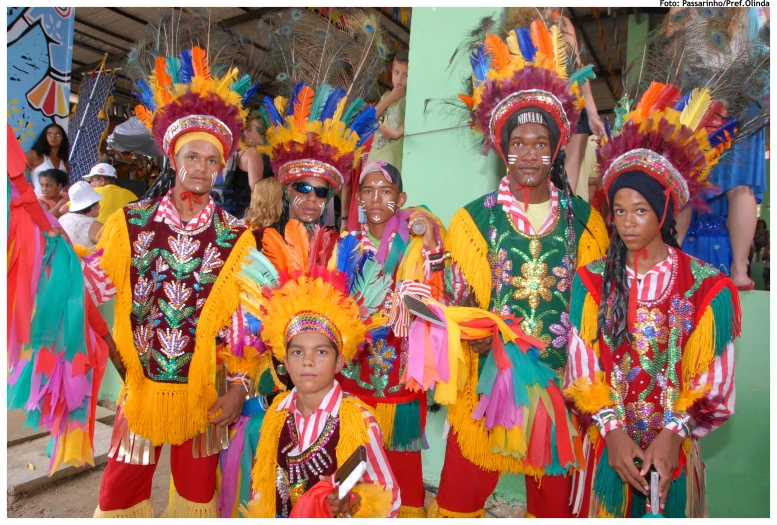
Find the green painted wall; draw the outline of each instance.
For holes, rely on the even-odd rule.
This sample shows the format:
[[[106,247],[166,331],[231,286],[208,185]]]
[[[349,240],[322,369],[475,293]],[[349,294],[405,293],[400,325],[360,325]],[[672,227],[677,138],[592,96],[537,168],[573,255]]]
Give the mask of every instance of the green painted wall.
[[[457,97],[463,80],[471,71],[467,53],[460,54],[450,68],[449,61],[455,49],[483,16],[501,17],[505,8],[437,8],[415,7],[413,11],[413,22],[411,30],[403,164],[403,178],[409,205],[426,204],[447,225],[457,209],[474,199],[496,188],[500,177],[500,161],[493,153],[487,157],[479,155],[475,139],[468,126],[442,131],[434,131],[462,124],[461,113],[443,105],[430,103],[424,114],[425,100]]]

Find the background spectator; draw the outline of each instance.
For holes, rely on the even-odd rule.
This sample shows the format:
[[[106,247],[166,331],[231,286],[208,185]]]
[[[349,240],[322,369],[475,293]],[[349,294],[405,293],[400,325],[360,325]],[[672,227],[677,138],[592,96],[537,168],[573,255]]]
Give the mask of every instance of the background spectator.
[[[254,229],[268,227],[276,223],[281,217],[283,205],[283,192],[281,184],[273,177],[267,177],[257,182],[252,191],[250,205],[245,212],[245,221],[248,227]]]
[[[26,160],[31,169],[30,178],[37,195],[41,195],[41,187],[38,176],[42,172],[51,169],[57,169],[67,173],[70,166],[67,160],[70,147],[68,138],[64,129],[59,124],[51,124],[45,128],[35,141],[31,150],[26,153]]]
[[[91,248],[96,244],[103,224],[96,219],[101,209],[100,201],[104,197],[98,193],[85,181],[78,181],[67,191],[70,199],[69,211],[60,217],[59,222],[69,237],[73,244]]]
[[[67,173],[58,169],[47,169],[38,174],[39,185],[41,190],[38,200],[43,208],[58,218],[66,211],[61,209],[68,202],[68,197],[65,190],[68,185],[69,181]]]
[[[103,197],[101,203],[100,212],[96,219],[103,225],[111,215],[128,204],[137,200],[136,195],[131,191],[117,185],[117,176],[115,168],[109,164],[105,163],[99,163],[92,168],[89,174],[84,177],[84,181],[87,181],[95,191]]]

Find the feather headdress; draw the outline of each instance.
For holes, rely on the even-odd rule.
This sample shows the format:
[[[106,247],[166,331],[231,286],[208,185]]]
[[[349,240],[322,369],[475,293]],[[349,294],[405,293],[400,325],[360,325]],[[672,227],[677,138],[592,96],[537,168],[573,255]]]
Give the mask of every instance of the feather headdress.
[[[618,176],[629,171],[642,171],[671,192],[666,196],[672,199],[675,211],[680,211],[689,201],[701,209],[705,208],[704,195],[714,191],[708,179],[710,170],[718,161],[722,153],[729,148],[737,132],[738,121],[730,116],[721,102],[712,99],[709,89],[695,89],[683,97],[678,87],[653,81],[633,109],[628,99],[622,99],[616,111],[615,136],[597,150],[605,194],[609,196],[609,189]]]
[[[205,133],[215,138],[214,144],[221,150],[222,161],[237,149],[244,117],[248,114],[243,105],[256,91],[256,86],[247,75],[240,76],[237,68],[231,66],[245,47],[238,36],[196,18],[165,17],[159,24],[148,28],[149,37],[134,45],[127,59],[128,70],[135,83],[134,93],[141,103],[135,107],[136,115],[150,131],[161,150],[169,157],[175,156],[178,138],[193,132]]]
[[[534,107],[544,110],[554,119],[560,131],[560,137],[554,157],[568,143],[584,103],[579,87],[594,77],[591,66],[584,68],[569,76],[567,70],[567,48],[566,41],[558,26],[547,27],[541,20],[534,20],[530,26],[511,29],[504,40],[495,34],[488,34],[482,39],[470,44],[470,60],[472,68],[471,86],[466,94],[458,96],[470,110],[471,128],[484,135],[486,148],[495,150],[505,161],[501,146],[501,130],[511,115],[523,108]],[[491,27],[484,27],[485,33]]]
[[[303,177],[316,177],[326,179],[334,193],[347,181],[364,144],[378,128],[374,107],[367,104],[364,97],[374,86],[386,52],[381,39],[377,13],[368,14],[358,9],[341,10],[339,27],[311,12],[297,7],[268,15],[260,21],[260,27],[269,32],[270,53],[277,69],[276,82],[288,96],[264,97],[261,113],[268,128],[263,152],[271,157],[273,170],[285,186]]]
[[[282,360],[286,353],[287,344],[295,335],[311,331],[325,334],[349,362],[360,346],[366,342],[370,331],[385,324],[387,320],[380,312],[385,298],[391,286],[391,275],[382,275],[382,265],[368,252],[364,252],[360,243],[353,235],[345,234],[338,238],[338,234],[317,226],[310,240],[303,224],[292,219],[287,225],[284,236],[271,229],[265,230],[262,253],[253,249],[238,278],[241,284],[241,303],[249,312],[262,320],[261,337],[271,348],[276,358]]]

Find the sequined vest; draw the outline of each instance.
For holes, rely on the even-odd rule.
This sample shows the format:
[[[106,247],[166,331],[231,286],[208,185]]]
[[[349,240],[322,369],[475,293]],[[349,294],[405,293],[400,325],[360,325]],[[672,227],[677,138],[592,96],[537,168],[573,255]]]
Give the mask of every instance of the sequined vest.
[[[635,329],[631,331],[632,343],[625,340],[619,347],[612,349],[607,337],[600,338],[600,359],[610,385],[611,396],[616,402],[615,408],[616,416],[626,422],[626,431],[642,449],[646,449],[661,430],[672,419],[675,405],[682,390],[682,371],[683,349],[697,325],[702,301],[721,284],[725,277],[716,269],[675,249],[671,252],[672,264],[670,280],[664,292],[653,301],[638,301]],[[581,279],[597,304],[600,304],[603,280],[604,260],[600,259],[578,270]]]
[[[518,228],[511,217],[497,201],[495,191],[466,205],[465,209],[471,217],[488,247],[488,260],[491,271],[491,299],[488,308],[491,312],[523,318],[520,326],[526,333],[548,344],[540,353],[541,360],[559,373],[559,381],[565,368],[567,357],[566,348],[571,327],[568,314],[572,277],[569,271],[569,266],[575,264],[578,243],[584,231],[591,209],[588,204],[577,198],[572,198],[572,206],[575,217],[573,224],[575,252],[571,261],[567,252],[568,227],[564,217],[564,210],[570,204],[560,195],[557,217],[553,226],[540,235],[527,235]]]
[[[340,418],[329,416],[324,429],[319,438],[304,451],[292,457],[289,453],[300,441],[295,424],[293,413],[289,412],[286,416],[285,424],[281,432],[277,455],[276,482],[276,517],[288,518],[292,508],[303,494],[319,481],[319,475],[330,476],[337,470],[336,450],[340,434]]]
[[[195,336],[199,315],[220,272],[238,239],[245,229],[242,222],[217,207],[208,222],[197,230],[187,231],[154,220],[161,198],[130,204],[123,209],[131,242],[130,281],[132,292],[131,326],[135,346],[146,378],[156,382],[187,384],[189,368],[195,345]]]

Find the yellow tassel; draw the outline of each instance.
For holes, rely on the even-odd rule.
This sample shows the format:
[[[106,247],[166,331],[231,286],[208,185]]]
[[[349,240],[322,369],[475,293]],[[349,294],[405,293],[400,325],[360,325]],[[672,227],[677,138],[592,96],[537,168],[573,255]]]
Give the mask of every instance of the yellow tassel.
[[[147,499],[127,509],[120,509],[108,511],[104,511],[97,507],[93,515],[93,518],[154,518],[154,511],[151,499]]]
[[[687,343],[683,349],[682,371],[683,375],[683,384],[690,384],[692,378],[699,376],[708,370],[715,357],[714,352],[714,343],[716,336],[715,329],[714,314],[711,306],[707,306],[706,310],[690,336]]]
[[[687,411],[689,407],[695,403],[695,401],[705,396],[711,389],[711,385],[705,385],[705,386],[692,390],[683,390],[675,404],[675,410],[678,411],[683,412]]]
[[[600,355],[599,340],[593,341],[597,338],[598,322],[598,316],[599,306],[589,292],[585,297],[581,322],[580,338],[592,349],[597,357]]]
[[[436,496],[430,503],[427,515],[428,518],[486,518],[485,510],[483,509],[468,513],[464,513],[452,511],[439,507]]]
[[[383,444],[385,446],[393,442],[393,430],[396,411],[396,404],[390,404],[378,403],[375,410],[376,418],[383,433]]]
[[[259,353],[253,346],[244,346],[244,357],[239,357],[233,354],[229,348],[225,347],[218,355],[226,365],[227,370],[231,373],[237,373],[248,374],[251,379],[258,380],[258,372],[261,364]],[[270,356],[270,351],[265,353]]]
[[[187,500],[175,492],[168,504],[167,508],[160,518],[219,518],[220,516],[217,506],[218,493],[215,493],[211,501],[204,503],[198,503]]]
[[[604,221],[598,211],[592,208],[586,225],[587,229],[582,234],[578,245],[577,264],[578,267],[584,266],[596,260],[606,256],[609,243],[609,239]]]
[[[422,507],[413,507],[402,505],[399,510],[397,518],[427,518],[427,511]]]
[[[392,505],[392,495],[391,491],[387,491],[383,485],[364,483],[358,483],[353,489],[354,493],[358,494],[361,498],[360,506],[358,510],[354,515],[355,518],[385,518],[389,515]]]
[[[451,222],[447,238],[447,248],[453,259],[461,268],[469,284],[473,289],[478,302],[481,307],[486,307],[490,304],[491,282],[491,271],[487,260],[488,250],[487,244],[468,212],[464,209],[460,209],[454,216]]]
[[[610,406],[614,403],[610,398],[610,390],[604,372],[598,371],[592,384],[588,384],[588,378],[584,377],[578,378],[573,384],[564,390],[565,397],[574,401],[576,407],[583,412],[591,414],[595,414],[604,407]]]
[[[340,425],[340,435],[336,451],[337,461],[338,465],[344,464],[347,460],[360,445],[366,445],[369,441],[369,433],[368,435],[369,424],[365,413],[369,413],[375,417],[375,414],[370,407],[360,402],[357,398],[351,397],[344,397],[339,411]]]

